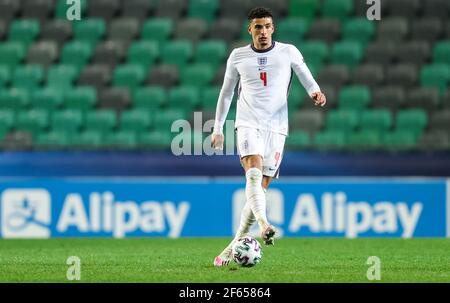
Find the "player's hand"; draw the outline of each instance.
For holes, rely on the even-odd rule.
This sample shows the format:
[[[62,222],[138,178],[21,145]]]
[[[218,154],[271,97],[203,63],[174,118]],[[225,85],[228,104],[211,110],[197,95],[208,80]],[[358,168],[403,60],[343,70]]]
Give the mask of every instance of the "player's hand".
[[[326,103],[326,96],[321,92],[316,92],[311,95],[311,96],[314,101],[314,103],[316,106],[321,105],[319,106],[324,107]]]
[[[223,148],[224,139],[224,135],[221,133],[213,133],[211,137],[211,147],[215,149],[222,150]]]

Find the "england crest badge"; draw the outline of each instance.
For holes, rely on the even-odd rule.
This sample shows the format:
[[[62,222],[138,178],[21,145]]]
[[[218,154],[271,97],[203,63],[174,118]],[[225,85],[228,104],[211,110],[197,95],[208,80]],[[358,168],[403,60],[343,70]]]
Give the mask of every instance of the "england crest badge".
[[[258,65],[266,65],[267,63],[267,57],[257,57]]]

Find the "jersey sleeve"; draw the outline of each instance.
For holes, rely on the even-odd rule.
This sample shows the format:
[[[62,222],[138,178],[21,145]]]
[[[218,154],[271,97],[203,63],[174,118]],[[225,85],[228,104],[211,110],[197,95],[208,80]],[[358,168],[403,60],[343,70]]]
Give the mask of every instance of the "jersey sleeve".
[[[230,107],[233,97],[234,93],[234,89],[239,79],[239,75],[235,65],[235,52],[233,51],[230,55],[227,61],[226,70],[222,87],[219,96],[217,104],[216,111],[214,129],[214,133],[222,133],[224,123]]]
[[[294,71],[298,78],[301,83],[311,97],[312,93],[320,91],[320,87],[319,86],[313,77],[309,69],[306,64],[302,55],[298,49],[294,46],[289,47],[291,62],[291,67]]]

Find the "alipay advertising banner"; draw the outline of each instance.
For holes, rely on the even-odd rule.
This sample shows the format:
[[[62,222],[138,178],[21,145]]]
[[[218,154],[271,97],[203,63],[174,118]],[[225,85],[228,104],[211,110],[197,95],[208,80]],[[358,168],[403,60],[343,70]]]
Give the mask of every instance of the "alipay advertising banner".
[[[245,202],[245,184],[243,179],[168,179],[95,178],[97,179],[64,179],[8,180],[0,182],[0,234],[2,238],[96,237],[140,237],[149,236],[168,237],[231,236],[239,224],[240,212]],[[278,228],[280,236],[295,237],[346,237],[350,238],[365,237],[444,237],[448,235],[447,229],[449,195],[447,181],[443,179],[285,179],[273,182],[266,195],[268,220]],[[256,225],[251,232],[258,236]]]

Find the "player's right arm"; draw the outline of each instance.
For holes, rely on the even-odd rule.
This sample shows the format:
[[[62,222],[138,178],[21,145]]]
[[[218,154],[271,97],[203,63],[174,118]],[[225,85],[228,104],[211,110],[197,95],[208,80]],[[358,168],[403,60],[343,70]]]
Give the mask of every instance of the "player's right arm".
[[[235,87],[239,79],[239,75],[234,62],[235,53],[236,52],[232,51],[227,61],[226,70],[222,87],[219,96],[216,109],[215,121],[213,133],[211,137],[211,144],[213,148],[218,149],[223,149],[224,136],[223,135],[223,126],[231,104],[233,98],[234,92]]]

